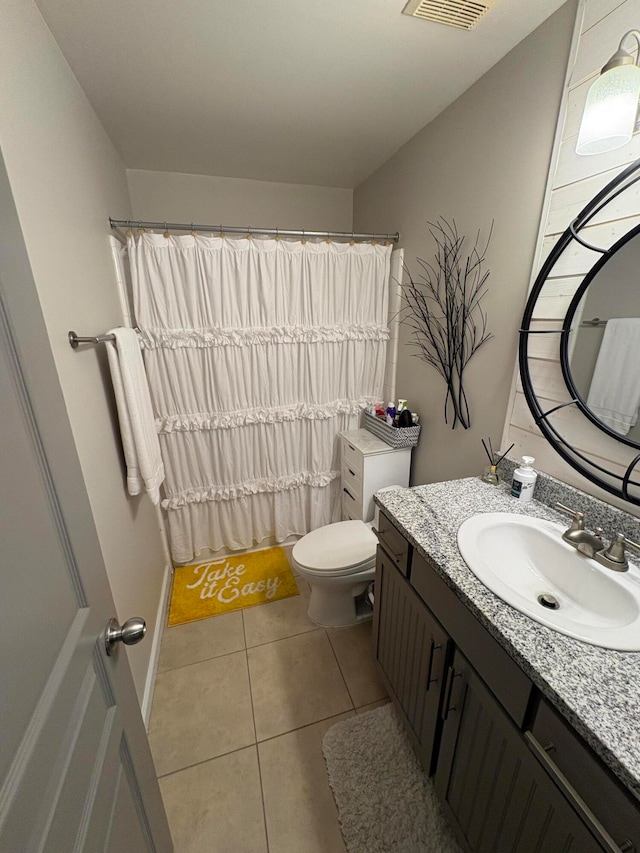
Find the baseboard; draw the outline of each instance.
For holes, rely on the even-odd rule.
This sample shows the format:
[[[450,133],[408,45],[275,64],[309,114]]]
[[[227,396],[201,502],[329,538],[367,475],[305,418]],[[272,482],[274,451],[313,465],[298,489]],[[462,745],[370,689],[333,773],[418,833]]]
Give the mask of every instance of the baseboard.
[[[155,623],[155,627],[152,644],[149,667],[145,684],[143,699],[141,706],[141,711],[145,727],[148,731],[159,658],[163,631],[167,618],[171,587],[172,569],[171,565],[166,565],[159,605]]]

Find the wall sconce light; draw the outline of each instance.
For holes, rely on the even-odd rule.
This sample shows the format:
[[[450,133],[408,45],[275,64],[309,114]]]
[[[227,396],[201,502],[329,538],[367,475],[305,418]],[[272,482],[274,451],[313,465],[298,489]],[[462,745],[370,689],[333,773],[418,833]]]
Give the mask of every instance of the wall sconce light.
[[[632,30],[623,35],[618,49],[601,70],[601,74],[591,87],[587,97],[575,152],[580,155],[590,155],[602,153],[618,148],[629,142],[634,132],[640,95],[640,68],[637,63],[640,58],[640,31]],[[635,37],[637,52],[636,61],[622,45],[628,37]]]

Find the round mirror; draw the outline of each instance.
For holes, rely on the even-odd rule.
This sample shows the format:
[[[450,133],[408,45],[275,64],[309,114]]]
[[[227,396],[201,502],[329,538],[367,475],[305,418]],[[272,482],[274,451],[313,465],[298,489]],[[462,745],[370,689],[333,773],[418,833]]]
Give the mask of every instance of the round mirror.
[[[563,233],[545,261],[533,287],[524,314],[520,337],[519,362],[524,394],[537,426],[554,448],[575,469],[608,492],[640,505],[640,227],[638,209],[638,188],[633,186],[640,180],[640,159],[622,172],[589,202]],[[588,270],[586,274],[575,275],[575,269]],[[592,243],[594,233],[600,245]],[[565,312],[557,308],[568,304]]]

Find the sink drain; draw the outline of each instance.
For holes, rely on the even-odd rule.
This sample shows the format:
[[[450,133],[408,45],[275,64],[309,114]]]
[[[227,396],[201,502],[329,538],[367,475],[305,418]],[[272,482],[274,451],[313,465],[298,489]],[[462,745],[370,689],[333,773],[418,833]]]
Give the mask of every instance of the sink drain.
[[[561,606],[554,596],[550,594],[542,594],[538,596],[537,600],[539,604],[548,609],[556,610]]]

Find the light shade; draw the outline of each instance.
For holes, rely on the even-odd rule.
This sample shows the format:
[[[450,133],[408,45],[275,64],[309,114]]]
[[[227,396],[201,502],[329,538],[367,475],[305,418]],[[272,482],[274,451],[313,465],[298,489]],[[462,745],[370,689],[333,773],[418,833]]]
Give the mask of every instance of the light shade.
[[[630,141],[634,131],[640,95],[640,67],[634,64],[626,64],[606,70],[592,85],[588,94],[575,152],[580,155],[593,155],[616,149]]]

